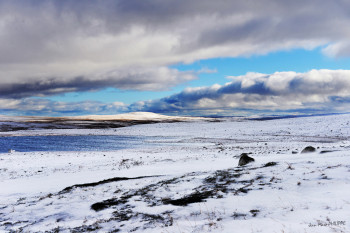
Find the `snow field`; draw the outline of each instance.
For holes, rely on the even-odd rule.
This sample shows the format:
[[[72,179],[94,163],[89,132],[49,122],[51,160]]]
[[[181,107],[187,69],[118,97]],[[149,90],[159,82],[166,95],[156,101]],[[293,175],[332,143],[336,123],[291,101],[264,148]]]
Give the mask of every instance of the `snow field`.
[[[94,130],[54,130],[18,131],[16,135],[82,134],[157,136],[160,146],[114,151],[82,152],[16,152],[12,154],[0,154],[0,230],[5,231],[43,232],[47,231],[76,232],[94,231],[99,232],[214,232],[350,232],[350,222],[348,218],[350,211],[350,150],[349,129],[350,115],[325,116],[264,121],[222,122],[189,122],[142,125],[116,129]],[[242,167],[237,166],[240,153],[250,153],[255,162]],[[318,148],[315,153],[300,154],[301,150],[310,145]],[[98,182],[116,177],[136,178],[102,183]],[[73,186],[91,183],[84,186]],[[64,191],[67,186],[72,188]]]

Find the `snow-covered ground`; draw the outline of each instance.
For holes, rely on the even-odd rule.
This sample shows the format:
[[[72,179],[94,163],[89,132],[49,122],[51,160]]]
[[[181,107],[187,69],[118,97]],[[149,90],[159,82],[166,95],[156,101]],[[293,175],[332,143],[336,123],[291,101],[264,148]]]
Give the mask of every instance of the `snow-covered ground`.
[[[18,152],[0,154],[0,231],[11,232],[84,232],[88,231],[105,232],[289,232],[350,232],[350,114],[260,121],[185,122],[138,125],[114,129],[65,129],[16,131],[16,135],[89,135],[152,136],[160,145],[114,151],[82,152]],[[245,166],[238,166],[239,155],[247,152],[256,161]],[[308,145],[318,149],[312,153],[300,153]],[[0,136],[8,136],[13,132],[1,132]]]

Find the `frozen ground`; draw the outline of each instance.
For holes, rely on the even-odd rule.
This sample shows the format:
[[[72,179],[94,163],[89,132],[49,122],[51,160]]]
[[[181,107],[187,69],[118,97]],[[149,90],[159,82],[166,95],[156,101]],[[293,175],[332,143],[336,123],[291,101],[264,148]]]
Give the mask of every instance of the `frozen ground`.
[[[152,136],[161,146],[113,151],[85,152],[19,152],[0,154],[0,231],[11,232],[84,232],[88,231],[105,232],[282,232],[350,232],[350,115],[336,115],[263,121],[221,122],[187,122],[138,125],[115,129],[67,129],[16,131],[15,135],[88,135]],[[237,166],[240,153],[249,153],[256,161],[243,167]],[[318,149],[313,153],[300,153],[303,148],[310,145]],[[0,136],[13,135],[13,132],[1,132]]]

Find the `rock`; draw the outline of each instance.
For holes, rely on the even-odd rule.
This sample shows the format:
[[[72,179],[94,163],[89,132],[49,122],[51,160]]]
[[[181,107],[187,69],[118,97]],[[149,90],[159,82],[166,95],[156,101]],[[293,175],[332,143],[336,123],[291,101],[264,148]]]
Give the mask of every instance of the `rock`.
[[[277,164],[276,162],[270,162],[266,163],[263,167],[266,167],[278,165]]]
[[[335,150],[324,150],[320,152],[320,154],[329,153],[337,151]]]
[[[311,146],[308,146],[304,148],[301,152],[302,153],[309,153],[314,152],[317,150],[315,148]]]
[[[240,157],[238,165],[241,166],[243,166],[247,164],[255,161],[254,158],[250,157],[249,157],[247,153],[242,153]]]

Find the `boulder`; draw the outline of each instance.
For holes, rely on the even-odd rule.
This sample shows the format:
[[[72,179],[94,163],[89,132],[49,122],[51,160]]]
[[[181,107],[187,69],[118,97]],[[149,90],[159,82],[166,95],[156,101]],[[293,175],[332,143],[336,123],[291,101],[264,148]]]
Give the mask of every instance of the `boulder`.
[[[301,152],[302,153],[311,153],[316,151],[316,148],[311,146],[308,146],[304,148]]]
[[[277,163],[275,162],[270,162],[266,163],[263,167],[268,167],[277,165]]]
[[[249,154],[246,153],[242,153],[239,160],[238,166],[243,166],[247,164],[255,161],[254,158],[253,158],[247,155]]]

